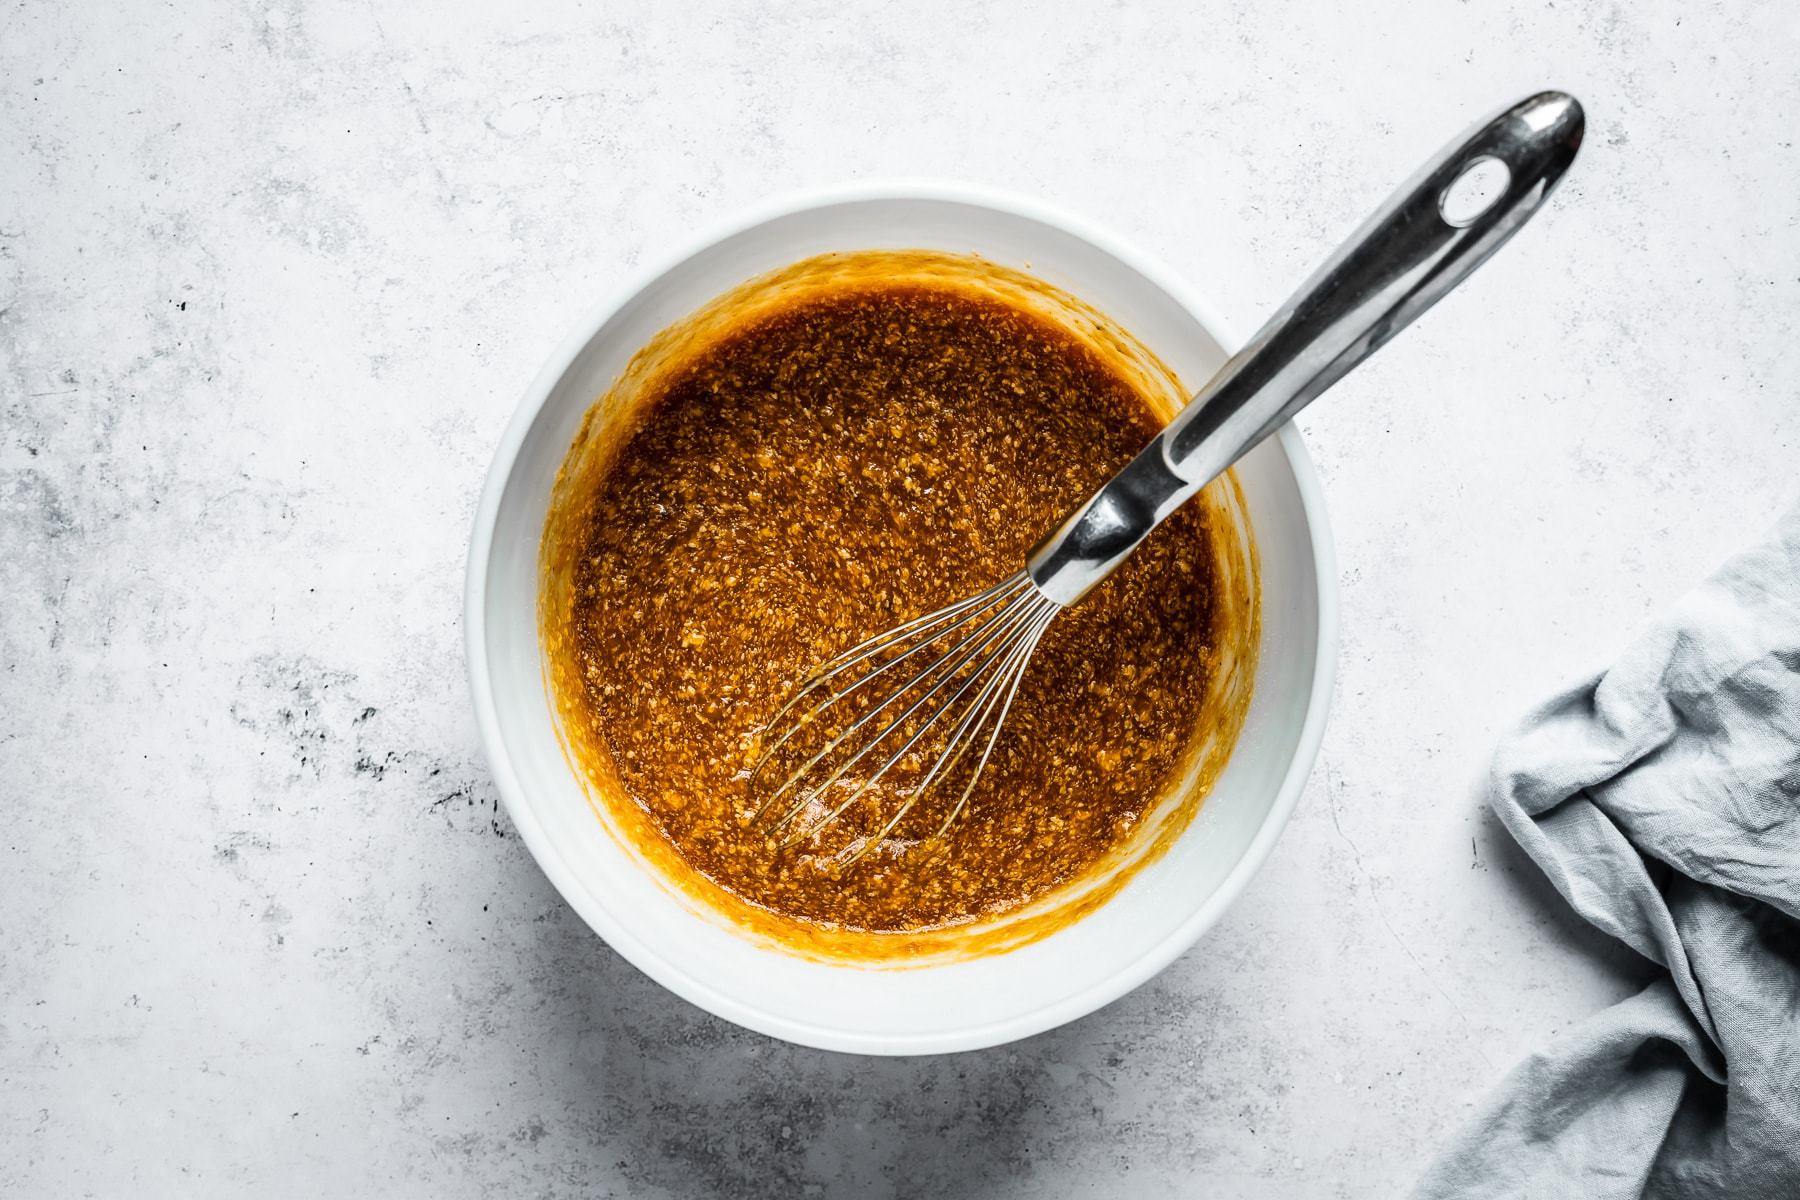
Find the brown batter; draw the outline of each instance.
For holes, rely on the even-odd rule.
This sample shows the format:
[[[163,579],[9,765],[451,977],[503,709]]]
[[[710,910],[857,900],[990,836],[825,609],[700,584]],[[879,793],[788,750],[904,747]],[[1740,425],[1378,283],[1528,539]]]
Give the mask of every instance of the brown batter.
[[[594,735],[575,738],[578,758],[605,756],[595,778],[618,787],[685,869],[779,920],[831,930],[908,934],[984,921],[1021,909],[1092,870],[1124,846],[1192,757],[1198,715],[1208,711],[1231,605],[1221,601],[1217,509],[1201,503],[1180,511],[1084,603],[1059,615],[1040,644],[991,758],[966,807],[941,840],[932,837],[962,785],[933,791],[890,841],[846,870],[840,853],[885,821],[897,797],[879,790],[816,837],[780,852],[746,819],[761,798],[745,786],[765,726],[807,670],[866,636],[977,591],[1018,570],[1035,539],[1132,456],[1167,418],[1139,383],[1090,340],[1027,308],[951,282],[866,280],[808,288],[718,330],[666,367],[636,405],[631,433],[583,480],[574,518],[546,532],[546,559],[566,558],[568,597],[545,631],[564,716]]]

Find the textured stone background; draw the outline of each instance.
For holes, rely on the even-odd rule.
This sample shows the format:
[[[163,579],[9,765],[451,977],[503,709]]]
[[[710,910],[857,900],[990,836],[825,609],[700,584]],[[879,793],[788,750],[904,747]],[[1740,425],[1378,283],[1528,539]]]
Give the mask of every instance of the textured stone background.
[[[1562,914],[1479,806],[1478,781],[1494,733],[1542,693],[1605,660],[1638,622],[1766,522],[1798,487],[1800,16],[1782,4],[1578,3],[1153,4],[1029,14],[1009,5],[526,6],[341,0],[165,5],[9,0],[0,11],[0,1119],[0,1192],[23,1195],[1392,1196],[1509,1063],[1634,985],[1632,963]],[[466,533],[487,458],[523,385],[567,324],[640,262],[744,204],[805,185],[900,173],[972,179],[1054,199],[1160,253],[1248,329],[1415,163],[1475,115],[1544,83],[1577,91],[1593,122],[1582,163],[1549,212],[1459,295],[1304,418],[1339,536],[1344,638],[1334,721],[1300,812],[1266,870],[1207,940],[1141,991],[1069,1027],[993,1053],[875,1062],[798,1049],[735,1029],[663,994],[584,930],[516,843],[481,761],[464,692],[458,609]]]

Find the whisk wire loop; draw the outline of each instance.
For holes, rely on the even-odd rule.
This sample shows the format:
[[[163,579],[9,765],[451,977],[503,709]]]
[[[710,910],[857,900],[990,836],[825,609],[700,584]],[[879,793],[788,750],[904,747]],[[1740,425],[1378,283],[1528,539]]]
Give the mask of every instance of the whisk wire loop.
[[[763,769],[790,740],[830,708],[894,668],[925,651],[959,627],[978,620],[984,610],[1011,599],[1030,586],[1029,579],[1022,571],[981,593],[888,630],[857,644],[809,673],[764,729],[784,728],[781,735],[766,744],[748,776],[752,787]],[[848,686],[831,693],[807,711],[800,719],[782,725],[785,719],[801,701],[837,677],[909,638],[920,638],[911,648],[875,667]],[[782,789],[778,789],[756,812],[757,817]],[[949,625],[928,637],[921,637],[926,631]]]
[[[947,647],[935,660],[828,741],[825,746],[797,767],[757,810],[759,815],[817,768],[828,756],[895,704],[929,682],[930,686],[863,743],[854,754],[837,764],[822,781],[802,791],[770,832],[777,834],[861,760],[914,717],[955,680],[969,662],[999,641],[1000,645],[969,674],[970,684],[998,659],[1012,636],[1027,627],[1033,614],[1047,602],[1025,591],[1009,592],[986,607],[929,639],[922,646],[938,645],[951,631],[969,630]],[[919,730],[830,815],[782,843],[802,840],[837,817],[909,752],[955,701],[954,696],[949,704],[935,707]]]
[[[1028,628],[1037,618],[1034,604],[1016,606],[993,624],[1003,626],[992,631],[975,650],[982,650],[998,636],[1007,638],[967,675],[948,700],[933,710],[925,720],[852,794],[816,822],[789,837],[788,843],[803,840],[836,819],[910,754],[940,720],[956,709],[963,696],[988,676],[988,669],[995,661],[1008,661],[1019,640],[1010,636]],[[918,697],[906,710],[877,733],[859,755],[883,741],[889,734],[904,727],[910,719],[957,676],[957,668],[950,671],[926,693]],[[932,780],[931,774],[907,792],[907,798],[875,840],[885,837],[920,798]],[[835,772],[811,794],[817,797],[842,774],[848,764]],[[959,726],[944,754],[948,754],[964,729]]]

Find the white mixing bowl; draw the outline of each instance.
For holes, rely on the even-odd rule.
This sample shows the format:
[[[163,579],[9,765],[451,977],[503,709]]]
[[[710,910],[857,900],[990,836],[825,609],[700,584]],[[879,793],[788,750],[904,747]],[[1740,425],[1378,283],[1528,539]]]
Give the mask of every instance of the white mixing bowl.
[[[558,741],[538,637],[539,546],[553,481],[586,412],[651,336],[737,283],[827,251],[916,247],[971,254],[1030,272],[1099,308],[1132,333],[1191,385],[1206,380],[1237,344],[1192,292],[1149,259],[1086,223],[1033,202],[965,187],[908,184],[866,186],[800,196],[740,221],[638,279],[575,328],[528,388],[495,456],[475,520],[467,577],[466,634],[474,704],[487,757],[515,827],[549,879],[597,933],[628,960],[675,993],[726,1019],[789,1041],[864,1054],[914,1054],[973,1049],[1021,1038],[1082,1016],[1147,980],[1210,928],[1264,861],[1292,812],[1322,738],[1336,655],[1335,573],[1322,496],[1299,434],[1289,425],[1238,465],[1260,562],[1262,629],[1253,701],[1233,754],[1197,816],[1162,857],[1142,870],[1099,910],[1037,942],[1001,955],[902,969],[812,962],[741,936],[659,882],[603,830]]]

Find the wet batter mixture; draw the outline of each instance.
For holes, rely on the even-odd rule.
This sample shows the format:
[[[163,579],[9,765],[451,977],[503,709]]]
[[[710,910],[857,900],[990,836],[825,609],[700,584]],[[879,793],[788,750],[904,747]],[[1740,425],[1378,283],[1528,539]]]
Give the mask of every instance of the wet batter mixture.
[[[1080,876],[1131,836],[1185,759],[1212,682],[1221,627],[1213,541],[1219,516],[1200,503],[1181,510],[1085,602],[1058,615],[1040,644],[986,770],[960,815],[941,839],[932,836],[963,787],[935,788],[889,841],[847,869],[841,858],[893,812],[905,771],[815,838],[783,850],[746,819],[762,798],[746,784],[767,723],[808,669],[873,633],[981,590],[1016,571],[1039,536],[1130,458],[1163,423],[1136,385],[1081,340],[1038,314],[954,285],[856,285],[811,292],[716,337],[663,376],[599,478],[587,481],[578,518],[556,532],[568,563],[566,617],[546,630],[565,718],[585,727],[588,748],[682,866],[760,910],[823,927],[884,933],[938,929],[1005,914]]]

